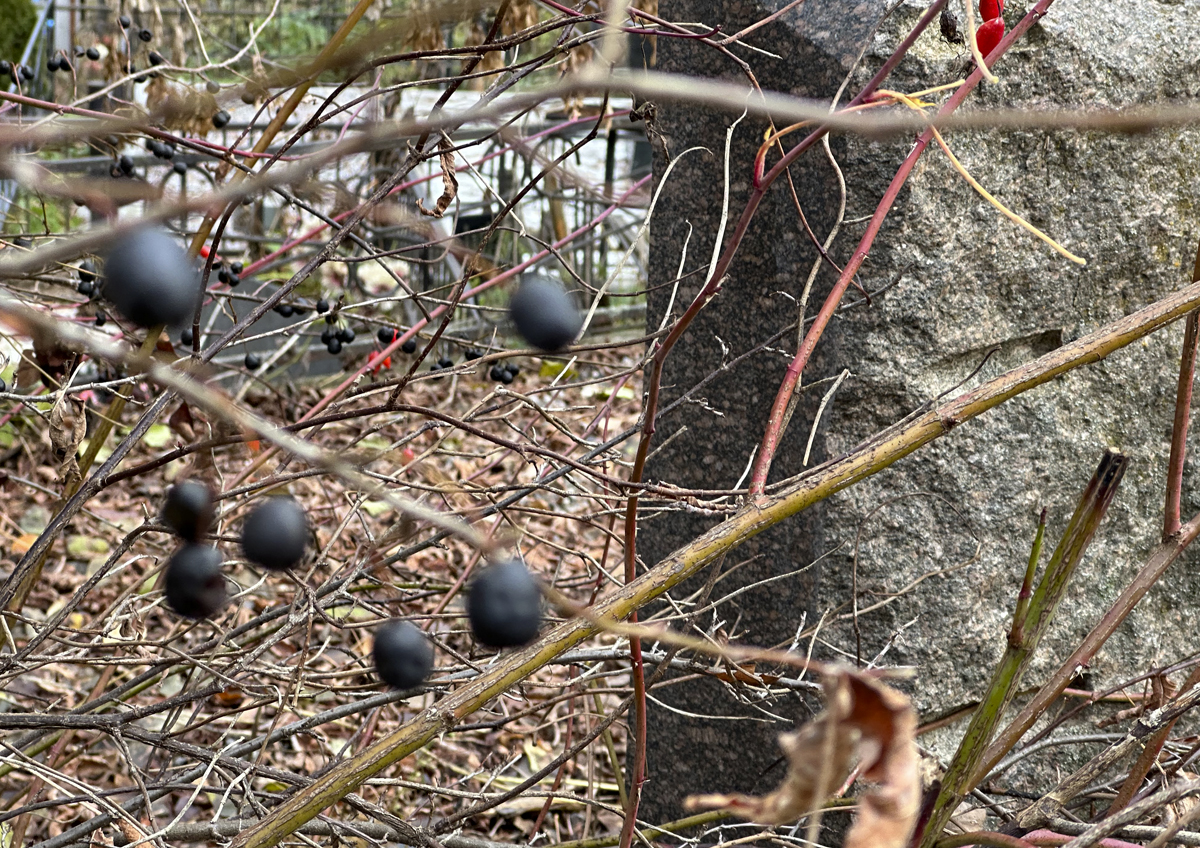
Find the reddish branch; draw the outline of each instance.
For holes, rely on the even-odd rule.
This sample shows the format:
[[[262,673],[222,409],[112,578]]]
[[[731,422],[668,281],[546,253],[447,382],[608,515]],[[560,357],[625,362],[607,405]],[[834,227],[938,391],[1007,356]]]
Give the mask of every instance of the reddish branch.
[[[919,137],[912,150],[899,168],[878,206],[858,246],[836,282],[788,368],[772,408],[765,433],[758,452],[749,487],[752,496],[762,495],[772,463],[785,429],[788,407],[804,368],[851,282],[868,254],[881,226],[918,159],[933,137],[932,127]],[[1044,14],[1054,0],[1040,0],[1001,42],[992,55],[993,63]],[[940,109],[935,120],[943,118],[954,112],[983,78],[983,69],[977,68]],[[778,164],[771,173],[779,169]]]

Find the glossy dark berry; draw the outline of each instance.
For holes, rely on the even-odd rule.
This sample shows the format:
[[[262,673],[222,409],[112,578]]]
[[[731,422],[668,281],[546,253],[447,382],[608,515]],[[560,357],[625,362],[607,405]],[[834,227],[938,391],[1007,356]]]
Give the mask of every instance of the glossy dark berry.
[[[262,363],[261,358],[258,354],[251,352],[245,355],[244,360],[244,365],[248,370],[255,371],[259,369]]]
[[[192,346],[194,339],[193,331],[190,328],[186,328],[180,332],[180,344],[187,346]]]
[[[118,17],[118,23],[122,29],[127,29],[131,26],[132,22],[129,16],[123,14]]]
[[[300,303],[292,305],[293,312],[297,317],[303,316],[307,314],[308,308]]]
[[[328,353],[335,355],[339,354],[342,349],[342,342],[337,336],[332,337],[326,345]]]
[[[330,312],[325,315],[325,319],[326,323],[331,325],[336,323],[338,319],[335,313]]]
[[[22,79],[27,82],[34,80],[35,75],[32,68],[26,65],[22,65],[20,68],[20,75]]]
[[[161,144],[160,148],[161,152],[161,157],[168,160],[173,159],[177,148],[170,142]]]
[[[188,167],[186,163],[182,161],[173,162],[172,169],[178,175],[184,175],[188,172]]]
[[[83,282],[94,282],[96,278],[95,275],[95,268],[94,263],[90,260],[85,260],[78,266],[78,271],[79,279]]]
[[[157,66],[163,64],[166,60],[161,54],[156,51],[149,51],[148,58],[152,66]]]
[[[338,337],[345,345],[353,342],[356,336],[355,331],[349,327],[345,327],[338,332]]]
[[[437,364],[440,368],[447,369],[452,368],[454,364],[450,358],[444,356],[439,359]]]
[[[77,285],[77,289],[80,294],[90,297],[95,292],[95,284],[90,281],[82,281]]]
[[[485,567],[476,577],[469,587],[466,606],[472,631],[477,641],[484,645],[499,648],[524,645],[536,638],[541,621],[540,592],[536,582],[523,564],[514,560]]]
[[[220,85],[214,81],[208,80],[206,83],[206,90],[211,94],[217,94],[220,90]]]
[[[207,532],[211,526],[214,515],[213,495],[211,489],[204,483],[194,480],[186,480],[171,486],[168,490],[161,514],[161,519],[176,535],[189,542],[195,542]]]
[[[308,538],[308,527],[305,513],[298,503],[289,496],[270,497],[255,508],[246,519],[243,526],[241,542],[244,553],[249,560],[269,570],[287,570],[298,564],[303,557]]]
[[[78,45],[74,45],[72,49],[73,54],[77,58],[81,57],[85,55],[85,50],[82,46]]]
[[[174,238],[157,229],[142,228],[120,238],[109,254],[105,264],[102,292],[127,318],[145,328],[162,324],[177,325],[192,317],[200,294],[198,273],[189,256]]]
[[[230,278],[229,272],[222,266],[218,272],[218,279],[220,283],[227,284]]]
[[[201,619],[213,615],[223,607],[227,598],[225,580],[221,570],[222,556],[215,548],[201,545],[189,544],[179,550],[169,561],[164,578],[164,587],[167,603],[176,613],[186,618]]]
[[[11,76],[12,72],[12,64],[7,60],[0,60],[0,76]]]
[[[514,379],[520,372],[519,366],[510,363],[505,366],[507,370]]]
[[[52,56],[47,62],[47,70],[52,73],[57,72],[60,66],[58,56]]]
[[[139,39],[143,42],[147,43],[151,41],[153,37],[152,33],[149,29],[143,28],[138,33]]]
[[[490,371],[490,376],[492,380],[507,385],[513,383],[513,375],[508,369],[501,365],[494,365]]]
[[[406,354],[411,354],[416,351],[417,344],[415,339],[411,338],[403,343],[401,347],[402,352]]]
[[[395,329],[384,327],[378,330],[377,334],[377,338],[381,345],[390,345],[395,339],[397,335]]]
[[[432,645],[421,630],[410,622],[402,620],[391,620],[379,626],[374,632],[373,657],[377,676],[390,687],[401,690],[411,689],[421,684],[432,671],[434,657]]]
[[[118,165],[123,173],[127,175],[132,175],[135,167],[134,163],[131,157],[126,154],[122,154],[118,160]]]
[[[322,314],[328,312],[330,305],[327,299],[321,298],[317,300],[315,307],[316,313]]]
[[[235,261],[230,264],[230,270],[232,273],[240,275],[244,271],[244,266],[242,262],[238,261]]]
[[[512,297],[509,304],[509,313],[517,330],[530,346],[549,352],[558,351],[571,343],[582,327],[582,318],[569,294],[554,281],[546,277],[528,274],[523,277],[517,291]]]
[[[145,148],[158,158],[161,158],[162,146],[160,142],[156,139],[150,138],[145,143]]]
[[[88,48],[85,54],[88,59],[94,61],[98,61],[100,58],[100,52],[97,48],[93,46]]]
[[[240,284],[241,280],[240,276],[236,274],[230,274],[228,284],[231,287],[236,287]]]
[[[464,355],[464,361],[473,361],[480,358],[485,354],[481,351],[474,348],[469,348]]]
[[[98,327],[104,326],[107,321],[107,316],[105,312],[101,311],[97,311],[94,317],[95,325]]]
[[[230,113],[224,110],[221,110],[212,116],[212,123],[215,128],[220,129],[224,128],[230,122],[231,118]]]
[[[336,337],[333,329],[327,326],[323,331],[320,337],[320,339],[323,345],[327,345]]]
[[[279,304],[273,310],[282,317],[291,317],[294,311],[293,307],[289,304]]]

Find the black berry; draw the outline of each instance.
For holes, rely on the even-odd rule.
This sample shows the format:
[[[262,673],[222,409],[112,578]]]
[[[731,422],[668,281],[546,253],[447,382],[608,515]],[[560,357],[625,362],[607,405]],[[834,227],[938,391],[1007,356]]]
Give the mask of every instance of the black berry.
[[[132,21],[128,15],[120,15],[118,18],[118,23],[122,29],[128,29],[131,25]]]
[[[173,162],[172,170],[179,175],[184,175],[188,172],[188,167],[186,163],[182,161]]]
[[[346,327],[338,332],[338,337],[345,345],[353,342],[356,336],[355,332],[351,327]]]
[[[304,553],[308,538],[308,527],[305,513],[298,503],[289,496],[269,498],[253,510],[244,522],[241,542],[244,553],[249,560],[269,570],[288,570],[299,563]]]
[[[8,387],[6,382],[0,377],[0,393],[8,392]]]
[[[243,263],[239,261],[235,261],[230,264],[230,270],[232,273],[240,275],[243,271],[244,267]]]
[[[221,110],[212,116],[212,123],[215,128],[220,129],[225,127],[230,122],[231,118],[230,113],[224,110]]]
[[[484,645],[499,648],[524,645],[536,638],[541,621],[540,594],[536,581],[520,561],[508,561],[485,567],[476,577],[469,588],[466,606],[471,627],[477,641]]]
[[[77,285],[77,289],[80,294],[91,297],[90,296],[94,293],[95,285],[92,281],[82,281]]]
[[[95,46],[87,48],[85,55],[89,60],[96,61],[100,59],[100,51]]]
[[[464,355],[464,361],[473,361],[480,358],[485,354],[481,351],[474,348],[469,348]]]
[[[421,684],[431,672],[434,658],[432,645],[419,628],[405,620],[393,620],[380,625],[374,633],[373,657],[378,677],[390,687],[401,690],[411,689]]]
[[[383,327],[377,333],[377,340],[384,346],[389,345],[396,339],[396,332],[393,328]]]
[[[404,342],[401,347],[402,352],[406,354],[411,354],[416,351],[417,344],[415,339],[410,338],[410,339]]]
[[[437,363],[438,367],[442,369],[448,369],[453,367],[454,362],[449,358],[444,356],[440,357]]]
[[[511,384],[513,377],[505,366],[497,364],[490,369],[489,375],[493,381],[499,382],[503,384]]]
[[[32,81],[35,75],[32,68],[26,65],[22,65],[20,68],[20,75],[22,79],[27,82]]]
[[[179,550],[169,561],[165,575],[164,586],[167,603],[175,612],[183,617],[197,619],[206,618],[217,612],[226,602],[225,578],[221,571],[222,556],[215,548],[200,545],[188,544]]]
[[[150,51],[148,55],[151,66],[157,66],[163,64],[166,60],[161,54],[156,51]]]
[[[180,342],[182,345],[191,346],[193,342],[194,338],[192,330],[190,328],[186,328],[180,332]]]
[[[545,277],[526,274],[509,304],[509,312],[517,331],[532,346],[548,352],[558,351],[572,342],[582,327],[582,318],[570,296],[555,282]]]
[[[96,327],[104,326],[107,320],[107,316],[105,312],[101,311],[97,311],[94,318]]]
[[[219,92],[220,88],[219,84],[209,79],[206,83],[206,90],[211,94],[215,94]]]
[[[95,282],[95,267],[91,260],[85,260],[78,266],[78,271],[79,279],[83,282]]]
[[[218,272],[218,278],[219,282],[227,284],[230,278],[229,272],[222,266]]]
[[[261,367],[262,362],[260,356],[252,352],[246,354],[244,358],[244,365],[248,370],[255,371]]]
[[[139,31],[138,36],[140,40],[147,43],[151,41],[153,37],[152,33],[149,29],[143,28]]]
[[[320,314],[328,312],[330,305],[327,299],[321,298],[316,301],[315,308],[316,312]]]
[[[211,490],[206,484],[193,480],[186,480],[172,486],[168,491],[161,513],[161,519],[172,531],[187,542],[195,542],[209,530],[214,516],[213,495]]]
[[[336,323],[338,319],[336,315],[331,312],[325,315],[325,319],[326,323],[331,325]]]
[[[52,56],[47,62],[47,70],[52,73],[59,71],[59,56]]]
[[[131,157],[123,153],[118,160],[118,165],[121,171],[126,175],[132,175],[135,167],[134,163]]]
[[[328,326],[323,331],[320,337],[322,344],[327,345],[335,338],[334,331]]]
[[[289,304],[279,304],[273,310],[282,317],[291,317],[294,311],[293,307]]]
[[[519,367],[510,363],[505,366],[508,371],[514,379],[520,372]]]
[[[231,287],[236,287],[240,284],[241,280],[240,276],[236,274],[230,274],[229,276],[228,285]]]
[[[339,354],[342,349],[342,341],[337,337],[335,336],[327,342],[327,350],[330,354],[335,355]]]
[[[151,327],[162,324],[177,325],[192,317],[200,294],[196,269],[184,249],[169,235],[156,229],[142,228],[121,238],[110,252],[105,265],[102,292],[127,318],[143,327]]]
[[[161,154],[162,158],[169,160],[174,157],[176,150],[174,144],[167,142],[160,145]]]
[[[11,76],[12,72],[12,64],[7,60],[0,60],[0,76]]]

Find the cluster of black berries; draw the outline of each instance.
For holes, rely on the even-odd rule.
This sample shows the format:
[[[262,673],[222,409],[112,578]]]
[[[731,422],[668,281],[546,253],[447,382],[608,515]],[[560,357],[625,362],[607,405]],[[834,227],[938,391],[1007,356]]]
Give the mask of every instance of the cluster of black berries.
[[[398,336],[398,331],[392,328],[386,327],[382,327],[377,333],[377,338],[380,344],[385,347],[391,344]],[[406,354],[411,354],[415,352],[417,345],[415,338],[410,338],[401,345],[401,351]]]
[[[335,355],[339,354],[342,350],[343,345],[353,342],[356,337],[355,331],[350,327],[335,328],[334,324],[337,320],[337,316],[329,312],[326,316],[327,327],[323,330],[320,338],[329,353]]]
[[[296,303],[281,303],[272,308],[276,313],[282,317],[286,318],[294,316],[303,316],[307,314],[308,308],[302,304]]]
[[[47,62],[47,70],[52,73],[60,71],[67,72],[72,72],[73,68],[69,60],[65,55],[59,54],[54,54]]]
[[[509,363],[496,363],[490,368],[489,375],[492,380],[506,385],[511,384],[520,371],[516,365]]]
[[[199,542],[211,525],[214,513],[212,492],[207,485],[194,481],[186,481],[170,487],[161,515],[163,522],[183,540],[184,544],[169,561],[164,581],[166,599],[171,608],[181,616],[198,619],[212,616],[224,606],[227,597],[220,552]],[[304,511],[294,499],[286,497],[269,497],[252,511],[243,524],[241,544],[247,559],[269,570],[280,571],[294,567],[303,558],[308,538],[308,526]]]
[[[229,285],[231,288],[240,285],[241,279],[241,274],[244,269],[243,263],[239,261],[231,262],[227,268],[224,263],[220,263],[217,268],[217,275],[219,282]]]
[[[146,148],[157,158],[169,161],[173,160],[176,152],[176,148],[174,144],[169,142],[161,142],[156,139],[149,139],[146,143]],[[182,175],[186,174],[188,167],[186,163],[181,160],[179,161],[174,161],[172,166],[175,173]]]
[[[0,77],[9,77],[15,81],[21,81],[28,82],[33,80],[35,75],[32,69],[27,66],[5,60],[0,60]]]

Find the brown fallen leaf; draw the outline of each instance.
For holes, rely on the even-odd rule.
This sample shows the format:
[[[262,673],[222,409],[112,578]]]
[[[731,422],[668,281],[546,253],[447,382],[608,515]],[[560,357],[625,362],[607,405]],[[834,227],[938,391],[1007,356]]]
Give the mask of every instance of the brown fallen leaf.
[[[764,796],[725,794],[690,796],[685,803],[688,810],[721,809],[762,824],[783,824],[820,809],[848,777],[855,760],[862,778],[874,784],[859,796],[859,812],[847,836],[843,848],[900,848],[906,844],[919,809],[920,787],[917,750],[915,744],[916,716],[907,697],[877,680],[851,670],[841,670],[825,678],[826,710],[796,731],[779,735],[779,743],[789,763],[788,775],[778,789]]]
[[[442,168],[443,192],[437,201],[433,210],[426,209],[421,199],[417,198],[416,205],[419,212],[426,216],[441,218],[449,205],[457,195],[458,185],[455,170],[453,146],[444,135],[439,142],[439,157]]]

